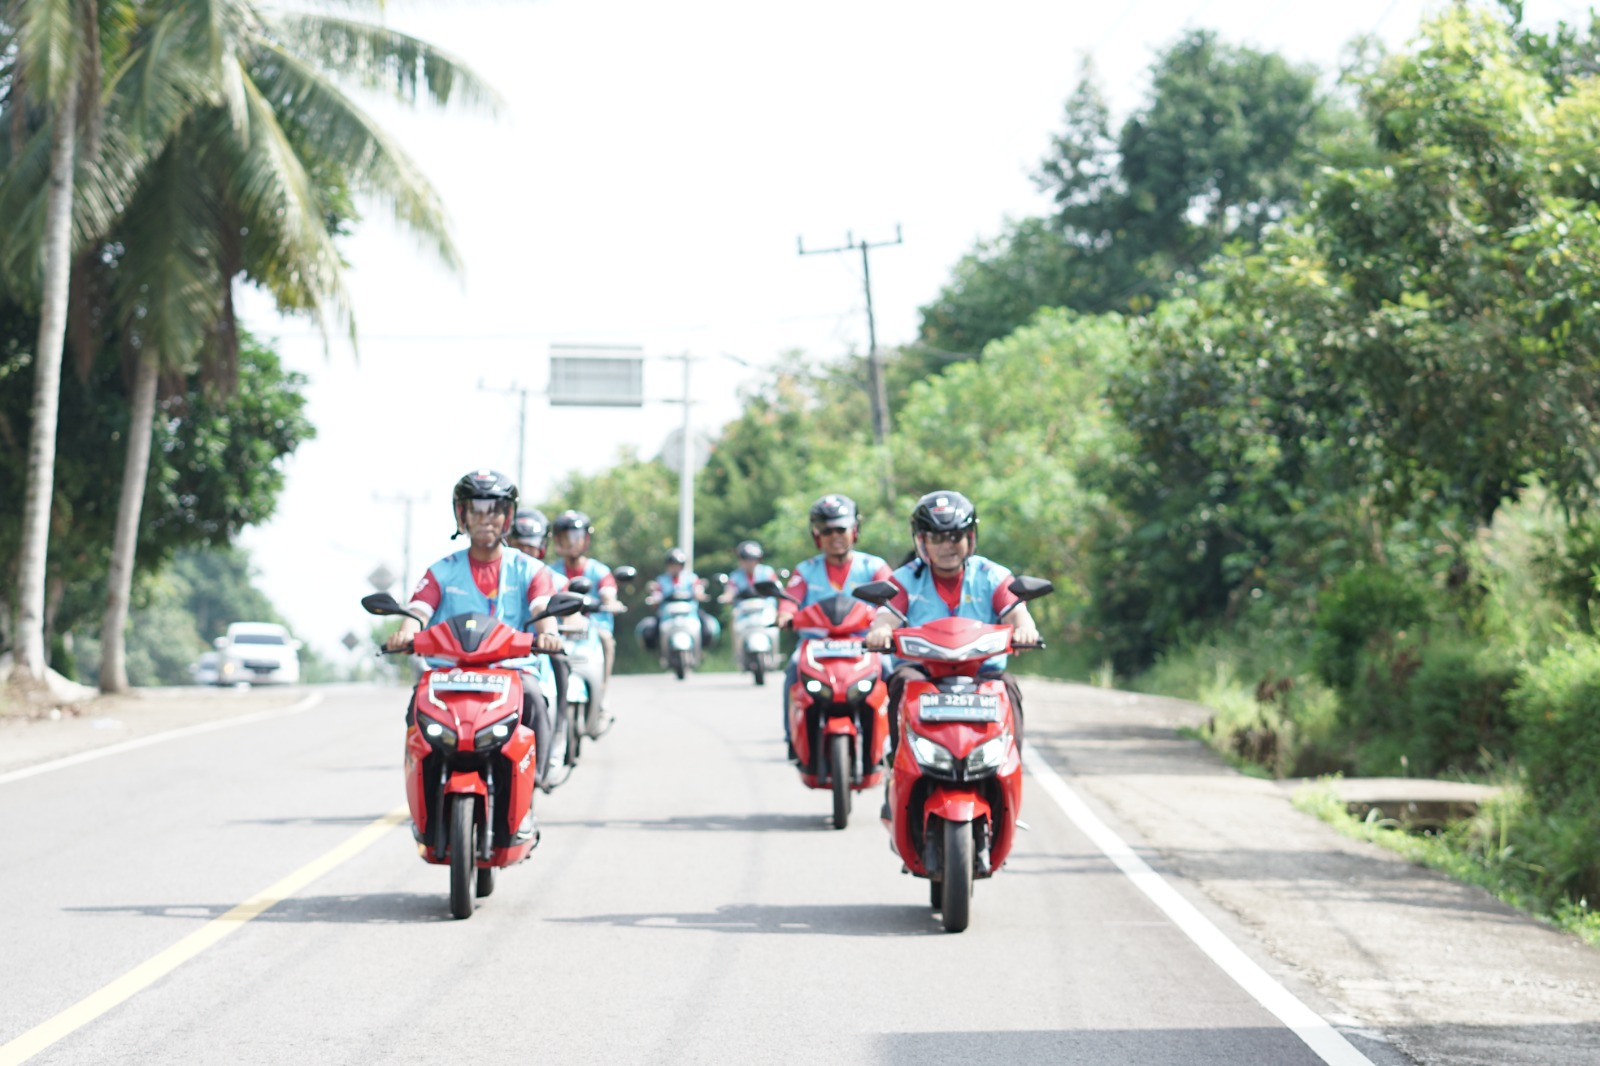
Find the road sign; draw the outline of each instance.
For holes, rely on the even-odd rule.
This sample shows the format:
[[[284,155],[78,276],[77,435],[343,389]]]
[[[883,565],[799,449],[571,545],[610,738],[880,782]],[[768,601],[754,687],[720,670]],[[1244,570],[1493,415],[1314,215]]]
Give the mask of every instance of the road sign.
[[[349,651],[354,651],[361,642],[359,638],[352,632],[347,632],[340,641]]]
[[[552,406],[618,406],[637,407],[643,405],[643,348],[635,346],[550,345],[550,366],[549,401]]]
[[[374,590],[379,592],[388,591],[400,578],[381,562],[367,577],[368,582]]]

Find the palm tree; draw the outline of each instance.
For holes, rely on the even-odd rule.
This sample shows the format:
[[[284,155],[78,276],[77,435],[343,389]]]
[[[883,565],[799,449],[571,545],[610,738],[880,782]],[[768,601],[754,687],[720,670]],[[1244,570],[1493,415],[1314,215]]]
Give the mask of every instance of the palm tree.
[[[109,296],[134,358],[133,400],[102,637],[101,689],[110,692],[127,688],[124,633],[159,381],[204,363],[211,378],[225,384],[233,378],[237,357],[232,285],[240,277],[269,291],[282,310],[308,313],[326,330],[332,322],[353,328],[333,232],[349,213],[347,193],[373,196],[452,268],[459,265],[438,198],[418,168],[379,126],[341,90],[337,77],[414,101],[419,92],[441,107],[455,100],[492,105],[494,95],[454,58],[414,38],[371,24],[313,14],[269,17],[240,2],[233,21],[206,39],[209,87],[146,168],[110,243],[119,249]]]
[[[15,654],[13,680],[22,684],[46,682],[48,675],[44,643],[46,558],[52,509],[59,389],[75,250],[100,238],[121,210],[147,145],[124,129],[105,131],[102,87],[105,70],[138,66],[138,54],[129,50],[142,6],[139,0],[0,0],[0,197],[0,217],[8,221],[0,237],[0,279],[37,295],[40,325],[34,354],[35,372],[24,515],[12,633]],[[159,143],[176,115],[170,105],[178,94],[171,75],[180,65],[147,64],[140,90],[125,95],[132,127]],[[173,10],[187,7],[194,0],[175,0]]]

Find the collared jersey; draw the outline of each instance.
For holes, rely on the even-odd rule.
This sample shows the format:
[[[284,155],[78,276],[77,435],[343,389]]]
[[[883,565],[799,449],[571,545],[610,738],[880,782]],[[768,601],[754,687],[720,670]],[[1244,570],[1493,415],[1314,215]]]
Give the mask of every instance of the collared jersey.
[[[544,563],[513,548],[504,547],[497,561],[498,566],[473,563],[467,550],[458,551],[433,564],[418,584],[410,605],[414,609],[422,607],[429,623],[468,613],[487,613],[519,631],[526,629],[533,613],[529,607],[534,601],[557,591],[558,579]],[[430,665],[443,665],[443,660],[430,660]]]
[[[748,595],[753,594],[755,584],[765,580],[777,582],[777,573],[771,566],[764,564],[757,564],[752,574],[747,575],[742,567],[736,568],[730,576],[729,582],[736,595]]]
[[[963,568],[958,601],[953,609],[940,592],[931,568],[919,559],[911,561],[893,572],[890,580],[903,591],[890,604],[907,616],[906,628],[915,627],[943,617],[964,617],[991,624],[1000,622],[1002,612],[1018,599],[1008,588],[1013,577],[1010,570],[982,556],[968,556]],[[989,658],[984,664],[985,670],[1004,670],[1008,657],[1001,655]]]

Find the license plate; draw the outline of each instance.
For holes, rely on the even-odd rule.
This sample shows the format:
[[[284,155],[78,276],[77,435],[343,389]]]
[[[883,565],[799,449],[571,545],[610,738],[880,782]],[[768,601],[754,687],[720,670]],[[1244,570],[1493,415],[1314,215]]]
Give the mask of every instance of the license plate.
[[[960,693],[941,692],[924,695],[919,702],[920,717],[926,721],[997,722],[1001,719],[1000,700],[998,694]]]
[[[813,642],[811,646],[811,655],[817,659],[844,658],[858,658],[865,654],[864,643],[856,640],[827,639]]]

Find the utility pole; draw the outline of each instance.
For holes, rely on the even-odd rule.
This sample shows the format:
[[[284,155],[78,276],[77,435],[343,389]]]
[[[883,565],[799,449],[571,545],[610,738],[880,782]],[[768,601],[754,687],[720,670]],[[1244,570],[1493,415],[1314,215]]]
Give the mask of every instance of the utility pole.
[[[846,243],[840,247],[808,250],[804,248],[803,238],[796,238],[799,255],[830,254],[859,250],[861,255],[869,337],[868,364],[872,422],[875,442],[883,453],[882,487],[886,506],[893,506],[893,480],[892,459],[886,447],[890,424],[885,381],[877,347],[870,275],[869,249],[903,244],[901,228],[897,223],[895,239],[891,241],[870,242],[864,238],[857,242],[848,230]]]
[[[683,393],[680,401],[683,407],[682,446],[680,459],[678,544],[688,556],[686,571],[692,571],[694,563],[694,513],[695,449],[692,431],[691,369],[694,358],[687,353],[677,356],[667,356],[668,359],[680,359],[683,363]]]
[[[527,401],[530,394],[542,391],[519,385],[514,381],[508,388],[488,388],[481,378],[478,385],[479,391],[499,394],[516,393],[519,397],[518,446],[517,487],[520,494],[526,492],[525,470]]]
[[[401,493],[388,495],[373,494],[376,502],[403,504],[404,510],[403,558],[400,585],[402,598],[410,593],[412,526],[413,505],[420,502],[425,503],[428,499],[427,494],[410,494]]]
[[[869,242],[864,238],[857,243],[848,231],[846,243],[840,247],[808,250],[804,248],[803,238],[797,238],[799,255],[831,254],[859,250],[861,255],[869,337],[868,361],[872,406],[872,419],[875,442],[881,446],[885,444],[890,426],[885,384],[877,348],[870,273],[869,250],[873,248],[886,247],[903,244],[901,228],[897,223],[894,241]]]

